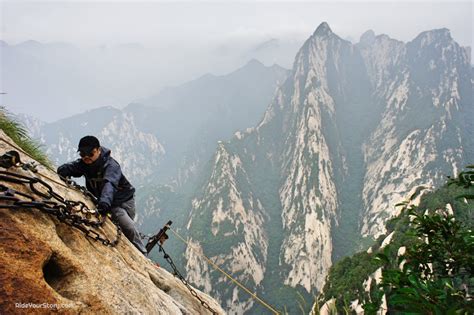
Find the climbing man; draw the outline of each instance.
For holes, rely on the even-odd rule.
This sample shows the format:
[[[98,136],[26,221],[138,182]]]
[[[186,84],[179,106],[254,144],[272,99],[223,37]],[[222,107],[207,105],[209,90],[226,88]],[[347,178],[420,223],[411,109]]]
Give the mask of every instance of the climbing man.
[[[97,208],[102,215],[111,212],[113,218],[119,225],[124,234],[134,245],[137,249],[145,255],[147,252],[141,240],[140,235],[135,227],[133,219],[135,216],[135,204],[134,195],[135,189],[122,173],[119,163],[111,157],[111,150],[101,146],[99,140],[93,136],[85,136],[79,140],[78,150],[80,158],[72,162],[61,165],[56,172],[61,176],[66,177],[79,177],[84,176],[86,180],[86,188],[98,199]]]

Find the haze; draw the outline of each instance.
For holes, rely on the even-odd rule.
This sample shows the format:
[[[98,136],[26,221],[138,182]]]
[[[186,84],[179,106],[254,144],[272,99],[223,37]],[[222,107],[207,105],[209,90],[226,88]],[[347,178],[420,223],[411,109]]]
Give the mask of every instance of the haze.
[[[129,103],[144,100],[158,93],[163,87],[178,85],[208,73],[219,75],[233,71],[255,57],[267,65],[277,64],[291,69],[294,57],[300,47],[322,21],[326,21],[337,35],[356,43],[361,34],[369,29],[406,42],[412,40],[422,31],[440,28],[450,28],[452,37],[463,46],[472,46],[473,8],[472,2],[361,2],[351,1],[342,3],[316,2],[224,2],[131,2],[108,1],[99,3],[80,1],[17,1],[1,1],[1,40],[7,43],[1,45],[1,71],[0,92],[8,93],[0,96],[1,104],[14,113],[26,113],[47,122],[101,106],[123,107]]]

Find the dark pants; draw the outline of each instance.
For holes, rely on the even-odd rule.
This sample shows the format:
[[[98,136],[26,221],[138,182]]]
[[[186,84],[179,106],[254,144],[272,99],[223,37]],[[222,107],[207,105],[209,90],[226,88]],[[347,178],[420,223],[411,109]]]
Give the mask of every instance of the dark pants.
[[[141,240],[140,235],[135,226],[133,219],[135,216],[135,201],[133,197],[131,199],[123,203],[119,206],[114,207],[111,209],[112,217],[119,225],[123,233],[132,244],[144,254],[147,253],[146,249]]]

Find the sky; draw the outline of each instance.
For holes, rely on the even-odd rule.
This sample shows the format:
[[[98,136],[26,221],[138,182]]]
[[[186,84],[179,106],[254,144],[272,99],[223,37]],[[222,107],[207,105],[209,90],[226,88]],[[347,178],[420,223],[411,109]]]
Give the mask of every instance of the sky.
[[[450,29],[454,38],[463,45],[472,45],[473,13],[472,1],[457,2],[453,1],[358,1],[332,2],[314,1],[309,2],[287,1],[274,2],[270,1],[192,1],[186,2],[178,1],[48,1],[1,0],[2,26],[1,36],[3,40],[13,43],[34,39],[43,42],[65,41],[80,44],[92,44],[134,42],[149,44],[171,43],[184,40],[193,41],[211,41],[231,38],[303,36],[309,36],[321,21],[327,21],[335,33],[343,37],[359,38],[360,34],[369,29],[373,29],[377,34],[384,33],[401,40],[408,41],[424,30],[446,27]]]
[[[473,46],[473,1],[353,1],[228,1],[82,1],[78,0],[48,1],[0,0],[0,39],[13,46],[31,39],[43,43],[68,43],[87,50],[88,58],[95,61],[94,66],[86,65],[87,72],[99,81],[80,87],[78,95],[71,95],[69,84],[77,85],[78,78],[87,75],[74,69],[74,73],[82,73],[77,78],[60,80],[65,86],[56,86],[56,90],[68,91],[67,95],[45,93],[44,82],[34,83],[38,75],[25,78],[25,86],[17,87],[23,82],[20,76],[10,80],[10,74],[15,72],[15,62],[5,65],[7,58],[2,58],[1,66],[9,71],[2,71],[0,90],[9,94],[0,96],[0,101],[14,112],[29,113],[46,120],[53,120],[99,106],[123,107],[129,103],[157,94],[163,87],[178,85],[208,73],[221,74],[229,73],[246,63],[249,58],[260,58],[265,65],[277,63],[289,69],[299,47],[314,31],[321,22],[326,21],[336,34],[355,43],[365,31],[371,29],[377,34],[386,34],[393,38],[407,42],[414,39],[421,32],[432,29],[445,28],[450,29],[452,37],[463,46]],[[115,47],[132,44],[147,50],[142,55],[124,56],[97,56],[92,51],[98,47]],[[250,54],[251,49],[274,38],[281,42],[271,56]],[[38,104],[56,106],[55,114],[51,115],[33,106],[31,99],[38,100]],[[26,88],[31,91],[28,85],[37,86],[38,94],[30,93],[31,98],[19,94]],[[123,69],[120,74],[116,73],[117,68]],[[55,61],[48,60],[49,65]]]

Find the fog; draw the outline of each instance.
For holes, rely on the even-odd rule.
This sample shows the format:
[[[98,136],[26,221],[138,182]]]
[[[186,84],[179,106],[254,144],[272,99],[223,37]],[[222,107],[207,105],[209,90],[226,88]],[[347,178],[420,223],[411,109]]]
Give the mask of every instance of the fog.
[[[300,47],[322,21],[326,21],[337,35],[356,43],[361,34],[369,29],[406,42],[412,40],[422,31],[439,28],[449,28],[453,38],[463,46],[472,46],[473,8],[472,2],[406,2],[372,1],[366,2],[348,1],[343,3],[286,1],[282,2],[237,2],[221,1],[217,2],[119,1],[88,2],[82,1],[15,1],[1,1],[1,70],[0,91],[6,94],[0,96],[1,104],[14,113],[25,113],[46,121],[52,121],[99,106],[123,107],[129,103],[143,101],[158,93],[163,87],[178,85],[208,73],[219,75],[231,72],[255,57],[268,66],[276,63],[287,68],[291,68],[294,57]]]

